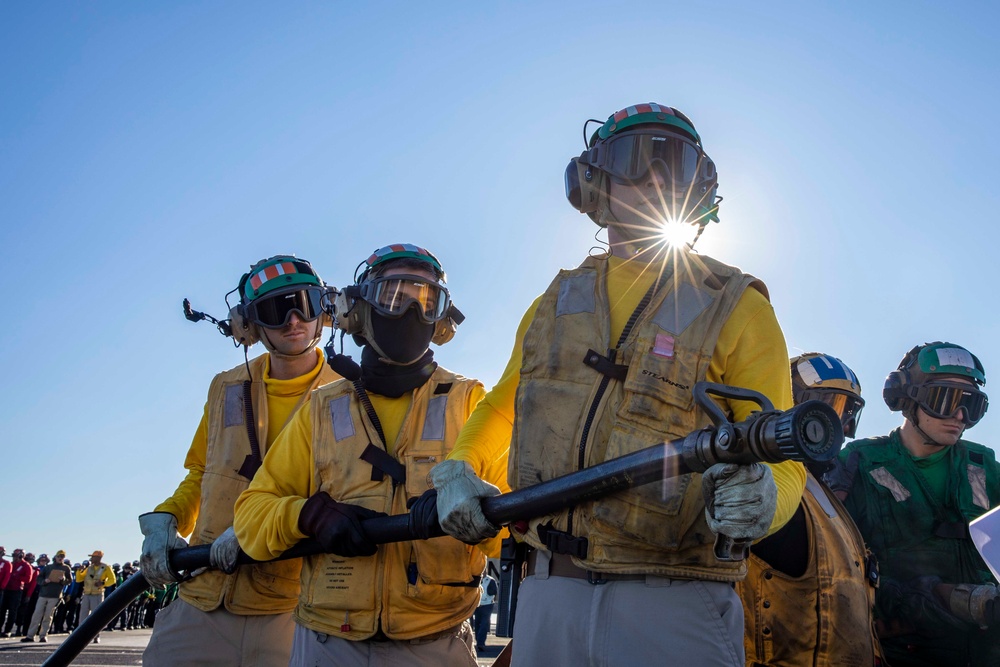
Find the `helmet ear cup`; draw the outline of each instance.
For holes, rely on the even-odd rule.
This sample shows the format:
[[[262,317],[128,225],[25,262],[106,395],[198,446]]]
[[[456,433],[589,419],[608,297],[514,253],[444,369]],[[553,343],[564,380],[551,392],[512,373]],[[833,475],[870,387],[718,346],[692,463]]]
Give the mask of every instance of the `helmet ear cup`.
[[[230,310],[229,316],[232,335],[238,344],[243,345],[249,348],[260,340],[260,336],[259,331],[256,325],[246,318],[243,304],[238,304]]]
[[[360,297],[358,288],[351,286],[337,292],[333,300],[334,320],[334,326],[347,334],[354,335],[362,332],[366,316],[366,304]]]
[[[435,329],[431,341],[434,345],[443,345],[453,339],[457,330],[457,324],[451,317],[447,317],[435,323]]]
[[[569,202],[575,209],[582,213],[593,214],[598,211],[601,193],[604,186],[604,172],[580,161],[578,158],[573,158],[566,167],[565,178],[566,195]]]
[[[883,389],[883,399],[889,409],[894,412],[905,410],[908,404],[909,398],[906,393],[907,379],[904,371],[900,370],[896,370],[889,373],[885,381]]]

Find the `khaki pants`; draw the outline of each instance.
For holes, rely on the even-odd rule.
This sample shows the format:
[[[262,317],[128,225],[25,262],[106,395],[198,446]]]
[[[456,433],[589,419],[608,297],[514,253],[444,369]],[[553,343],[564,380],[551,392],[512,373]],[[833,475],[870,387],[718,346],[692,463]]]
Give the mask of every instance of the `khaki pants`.
[[[744,667],[743,629],[744,621],[742,605],[731,584],[720,582],[680,580],[651,576],[641,580],[608,581],[602,584],[590,584],[588,580],[548,575],[546,552],[539,551],[538,573],[525,578],[520,587],[515,621],[512,666],[559,665],[617,667],[631,667],[637,665],[688,665],[702,667]]]
[[[61,599],[59,597],[51,598],[39,596],[35,609],[28,627],[27,637],[34,637],[37,632],[41,638],[45,638],[49,631],[55,609]]]
[[[316,667],[322,665],[334,665],[344,667],[477,667],[472,630],[469,623],[465,621],[456,633],[431,640],[388,641],[351,641],[319,633],[299,625],[295,627],[292,655],[289,667]]]
[[[81,605],[79,619],[79,623],[82,624],[87,617],[104,601],[104,592],[102,591],[95,594],[83,594],[81,601]],[[100,632],[95,635],[95,639],[100,638]]]
[[[146,667],[237,665],[244,667],[286,667],[289,663],[294,625],[291,612],[258,616],[246,616],[234,614],[222,607],[206,613],[179,598],[157,613],[152,635],[143,655],[142,663]]]

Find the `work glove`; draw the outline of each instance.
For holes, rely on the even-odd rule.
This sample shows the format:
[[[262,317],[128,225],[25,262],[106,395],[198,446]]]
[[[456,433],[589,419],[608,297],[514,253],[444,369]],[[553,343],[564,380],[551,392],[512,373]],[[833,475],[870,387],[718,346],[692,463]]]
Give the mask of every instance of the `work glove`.
[[[210,549],[210,560],[211,566],[227,574],[232,574],[237,568],[237,559],[240,552],[240,547],[233,527],[230,527],[212,543]]]
[[[440,537],[443,533],[439,522],[437,508],[437,489],[430,489],[423,494],[408,501],[409,517],[409,529],[414,538],[424,540],[434,537]]]
[[[325,492],[319,492],[308,499],[302,509],[298,519],[298,527],[301,532],[316,539],[323,547],[325,552],[345,557],[370,556],[377,552],[377,545],[368,538],[361,525],[361,520],[385,516],[386,514],[355,505],[337,502]]]
[[[956,617],[976,624],[984,629],[1000,621],[1000,592],[995,584],[974,585],[970,584],[958,584],[953,587],[948,600],[950,610]]]
[[[705,512],[708,525],[713,532],[737,540],[756,540],[766,536],[776,510],[777,490],[770,468],[760,462],[748,465],[726,464],[712,465],[702,476],[702,490],[706,507]]]
[[[450,535],[468,544],[477,544],[498,534],[499,528],[488,521],[482,512],[481,499],[501,494],[497,487],[482,480],[476,475],[468,462],[456,460],[445,460],[432,468],[429,475],[433,486],[437,493],[437,511],[440,524],[443,530]]]
[[[174,549],[186,547],[188,543],[177,534],[177,521],[173,514],[162,512],[152,512],[139,515],[140,529],[144,538],[141,550],[140,567],[143,575],[152,586],[161,588],[172,582],[179,581],[181,577],[171,567],[169,561],[169,552]]]

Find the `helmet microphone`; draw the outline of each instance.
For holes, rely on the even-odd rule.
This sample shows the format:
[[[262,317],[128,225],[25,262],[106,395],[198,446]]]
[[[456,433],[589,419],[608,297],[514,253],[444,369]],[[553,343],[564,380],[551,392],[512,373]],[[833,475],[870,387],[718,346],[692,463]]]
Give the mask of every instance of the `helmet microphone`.
[[[191,304],[189,299],[185,298],[182,303],[183,312],[186,320],[196,323],[206,319],[215,324],[220,333],[225,336],[232,336],[232,330],[229,320],[219,320],[212,316],[206,313],[198,311],[192,309]]]

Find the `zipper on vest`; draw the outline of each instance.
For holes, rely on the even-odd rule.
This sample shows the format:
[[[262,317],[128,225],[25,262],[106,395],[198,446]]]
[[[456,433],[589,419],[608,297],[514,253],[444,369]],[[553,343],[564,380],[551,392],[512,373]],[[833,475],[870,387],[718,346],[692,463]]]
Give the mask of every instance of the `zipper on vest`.
[[[578,470],[582,470],[585,466],[585,455],[586,445],[589,438],[589,432],[597,413],[598,407],[607,388],[610,383],[610,377],[605,375],[602,378],[589,410],[583,429],[580,442],[578,448]],[[568,519],[567,532],[573,534],[573,529],[574,507],[571,507],[568,512],[567,521]],[[614,364],[617,350],[611,348],[608,352],[608,358]]]
[[[642,313],[648,305],[654,295],[666,281],[667,274],[661,273],[644,295],[630,316],[620,335],[616,347],[608,349],[607,358],[612,364],[616,363],[617,352],[625,343]],[[585,452],[590,430],[594,420],[600,403],[612,378],[607,375],[603,375],[587,415],[578,449],[578,470],[582,470],[585,466]],[[573,530],[574,507],[570,507],[567,516],[567,532],[572,536]]]

